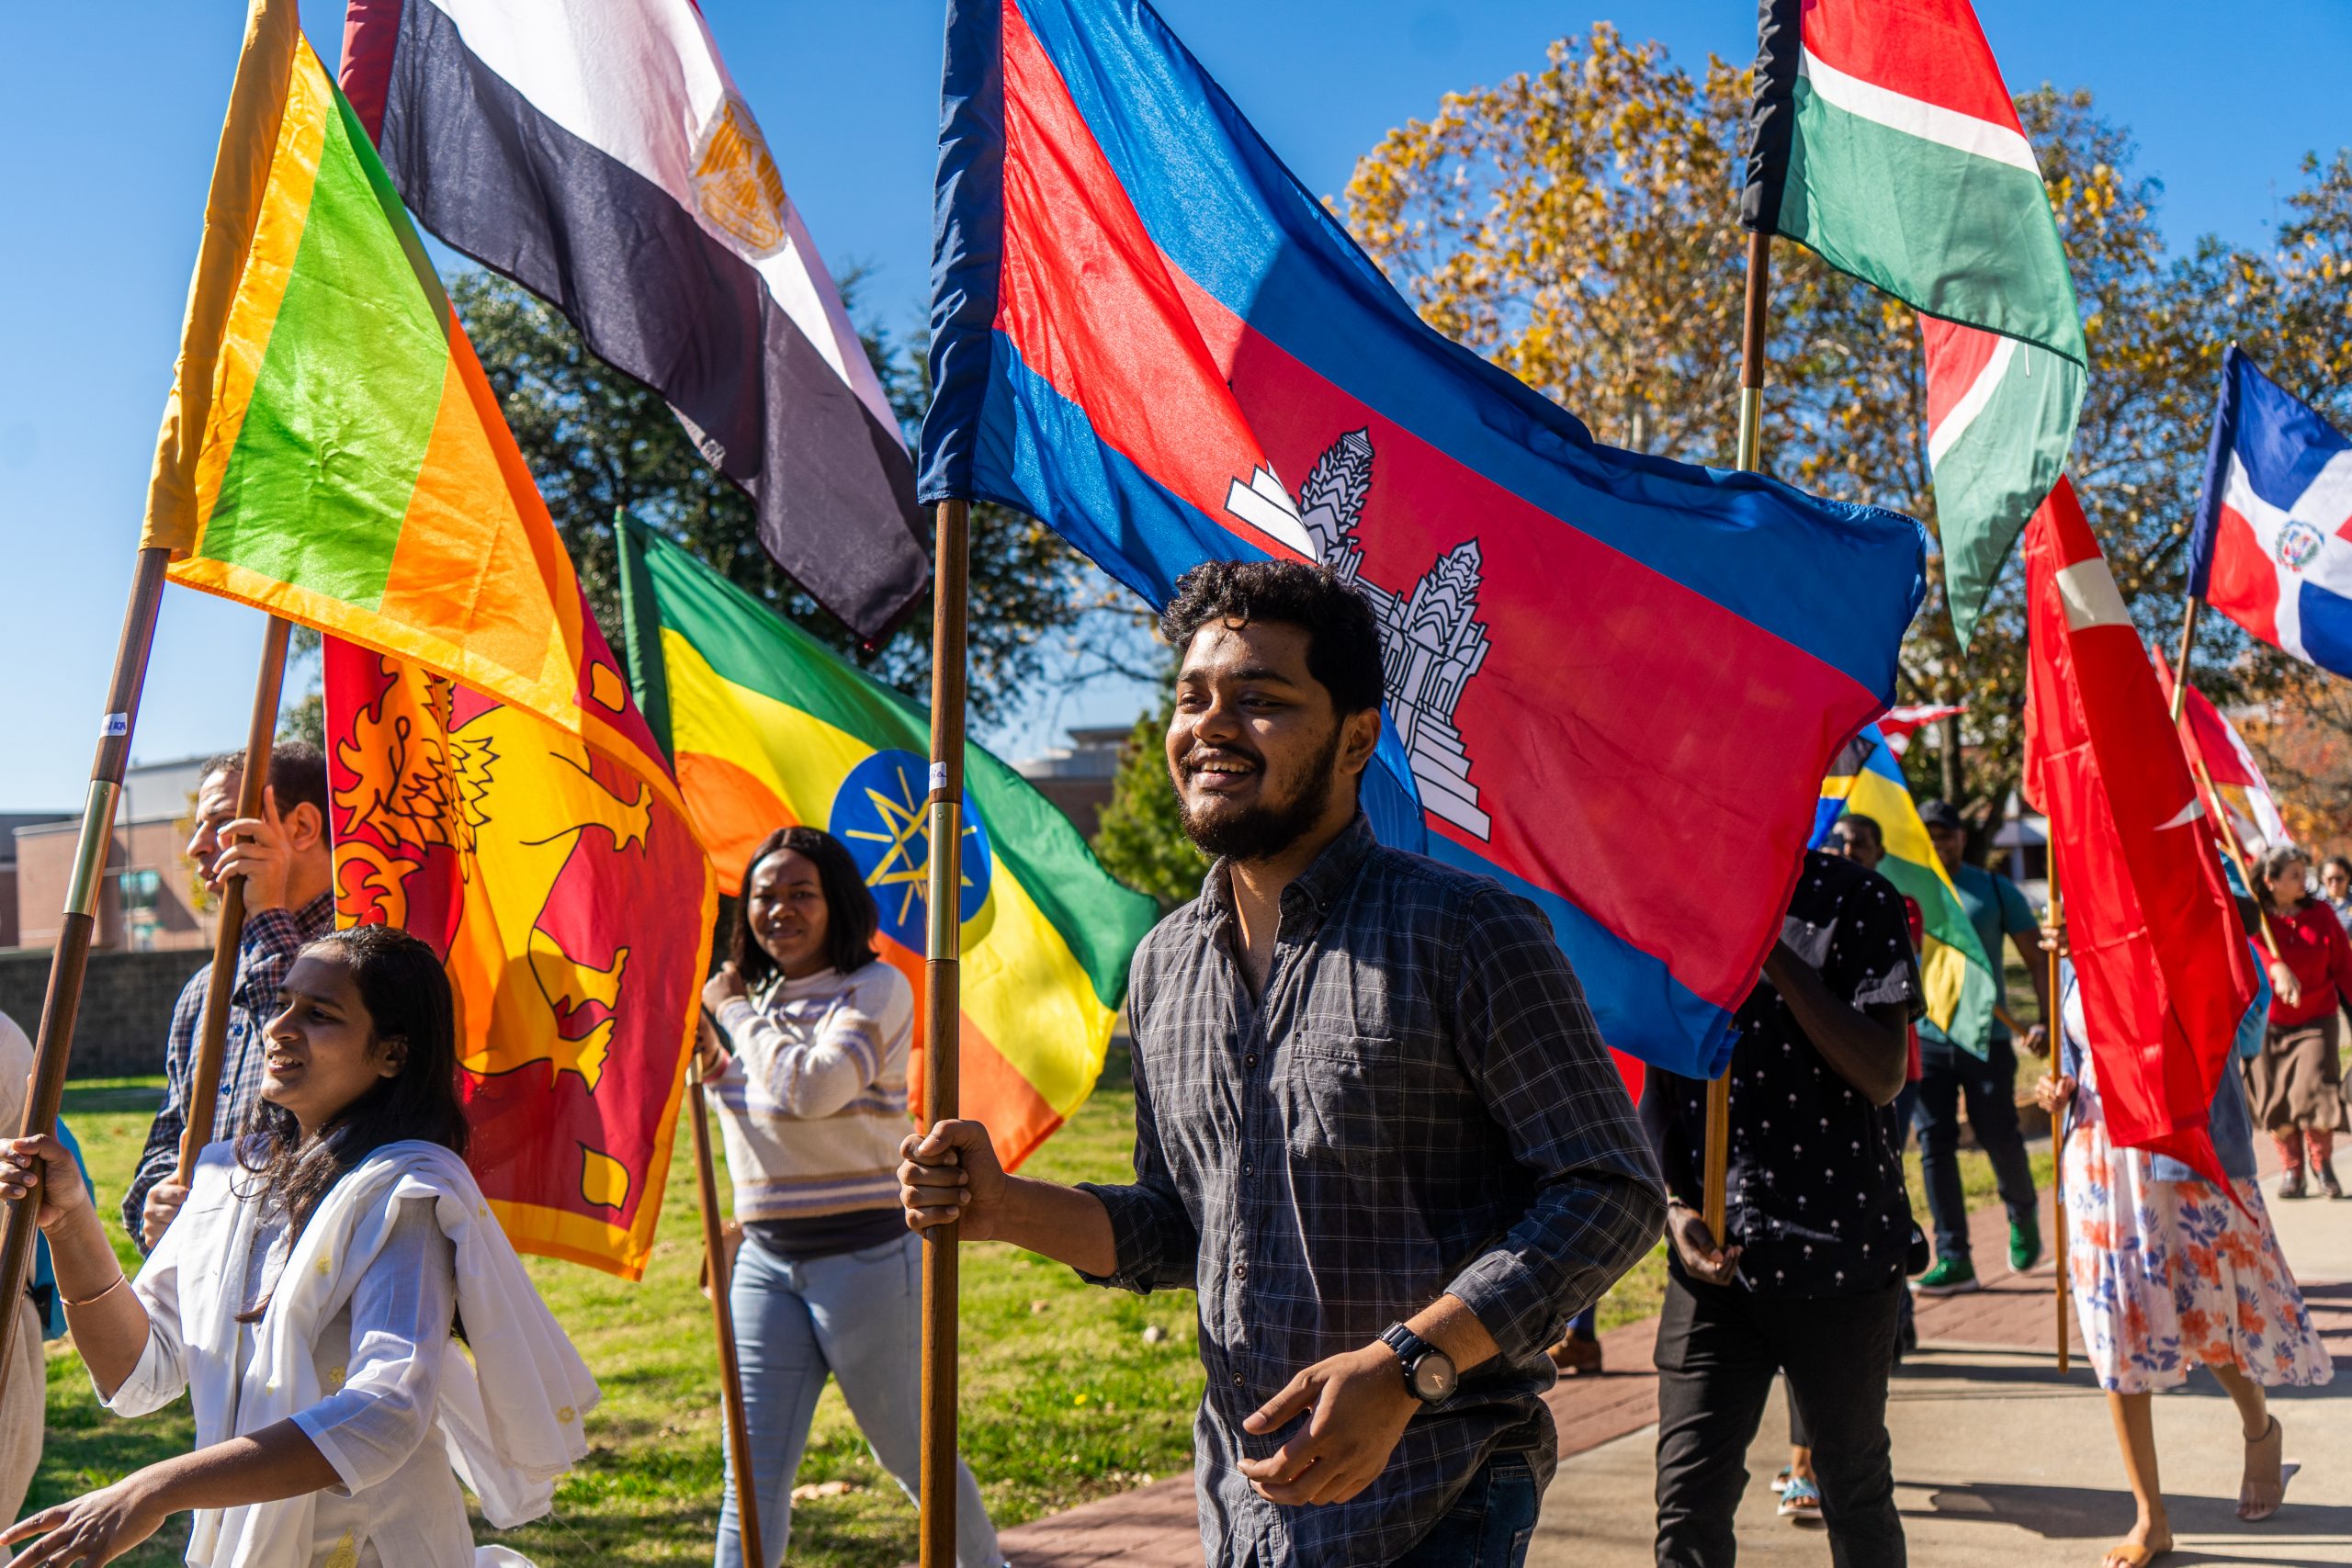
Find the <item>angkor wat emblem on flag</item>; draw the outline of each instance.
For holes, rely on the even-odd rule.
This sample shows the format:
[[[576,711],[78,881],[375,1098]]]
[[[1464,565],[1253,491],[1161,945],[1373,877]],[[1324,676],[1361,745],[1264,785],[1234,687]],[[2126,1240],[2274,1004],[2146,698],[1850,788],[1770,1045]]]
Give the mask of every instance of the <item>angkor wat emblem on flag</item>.
[[[1489,650],[1486,626],[1476,618],[1481,579],[1481,557],[1475,536],[1445,553],[1408,592],[1394,592],[1362,578],[1363,554],[1357,532],[1372,481],[1373,450],[1366,429],[1344,434],[1315,463],[1295,504],[1273,474],[1261,468],[1247,482],[1232,481],[1227,510],[1278,538],[1305,531],[1323,562],[1365,596],[1383,628],[1385,682],[1390,717],[1404,742],[1423,807],[1483,840],[1490,840],[1490,820],[1468,775],[1471,764],[1453,717],[1464,690]]]

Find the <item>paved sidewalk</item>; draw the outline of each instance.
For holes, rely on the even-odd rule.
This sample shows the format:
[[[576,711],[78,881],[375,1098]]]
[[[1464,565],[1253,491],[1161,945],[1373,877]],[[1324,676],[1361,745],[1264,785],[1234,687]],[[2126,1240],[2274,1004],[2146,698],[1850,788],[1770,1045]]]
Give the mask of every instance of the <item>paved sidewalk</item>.
[[[2027,1276],[1997,1275],[1979,1292],[1920,1303],[1921,1353],[1907,1363],[1890,1401],[1899,1493],[1915,1568],[2090,1568],[2132,1517],[2104,1403],[2078,1356],[2064,1379],[2055,1370],[2053,1274],[2048,1265]],[[2288,1257],[2344,1374],[2335,1385],[2280,1396],[2290,1459],[2303,1464],[2281,1517],[2256,1528],[2233,1518],[2240,1451],[2226,1401],[2208,1378],[2155,1404],[2165,1484],[2182,1549],[2168,1563],[2257,1563],[2285,1568],[2352,1563],[2352,1205],[2312,1201],[2270,1205]],[[1564,1382],[1548,1397],[1560,1432],[1562,1461],[1529,1561],[1529,1568],[1646,1568],[1651,1562],[1657,1380],[1650,1369],[1654,1318],[1603,1336],[1608,1376]],[[1190,1568],[1201,1561],[1189,1473],[1004,1532],[1004,1550],[1021,1568]],[[1750,1457],[1752,1482],[1738,1520],[1744,1562],[1827,1564],[1825,1537],[1778,1520],[1767,1482],[1786,1458],[1784,1407],[1777,1392]],[[1996,1205],[1973,1217],[1975,1256],[1998,1260],[2006,1250],[2005,1222]]]
[[[1978,1293],[1921,1303],[1922,1352],[1905,1362],[1889,1402],[1900,1506],[1914,1568],[2093,1568],[2133,1517],[2105,1404],[2078,1354],[2065,1377],[2055,1369],[2052,1269],[2001,1276]],[[2352,1204],[2310,1201],[2270,1205],[2283,1247],[2341,1371],[2336,1384],[2277,1395],[2290,1461],[2304,1467],[2290,1486],[2288,1509],[2259,1527],[2234,1518],[2241,1453],[2233,1415],[2217,1384],[2203,1375],[2154,1404],[2163,1480],[2180,1551],[2165,1563],[2259,1563],[2279,1568],[2352,1563]],[[1655,1427],[1564,1457],[1529,1557],[1529,1568],[1647,1568],[1652,1562]],[[1737,1519],[1742,1562],[1828,1564],[1825,1535],[1778,1519],[1768,1481],[1787,1460],[1785,1403],[1777,1389],[1748,1459],[1751,1482]],[[1999,1259],[2005,1227],[1997,1206],[1974,1217],[1974,1256]]]

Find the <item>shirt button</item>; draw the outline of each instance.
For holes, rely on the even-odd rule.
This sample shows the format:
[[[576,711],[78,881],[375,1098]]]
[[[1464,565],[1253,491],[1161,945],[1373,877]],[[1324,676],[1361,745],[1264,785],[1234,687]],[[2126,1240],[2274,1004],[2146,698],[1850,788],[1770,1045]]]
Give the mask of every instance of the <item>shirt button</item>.
[[[1247,1279],[1247,1267],[1245,1263],[1237,1263],[1232,1269],[1233,1277],[1238,1280]]]
[[[1233,1384],[1238,1387],[1242,1386],[1244,1380],[1242,1375],[1237,1372],[1233,1375],[1232,1380]]]
[[[1254,1167],[1250,1164],[1245,1163],[1241,1169],[1242,1176],[1249,1177],[1254,1174]]]
[[[1245,1055],[1245,1066],[1254,1067],[1258,1059],[1256,1053],[1251,1053]]]

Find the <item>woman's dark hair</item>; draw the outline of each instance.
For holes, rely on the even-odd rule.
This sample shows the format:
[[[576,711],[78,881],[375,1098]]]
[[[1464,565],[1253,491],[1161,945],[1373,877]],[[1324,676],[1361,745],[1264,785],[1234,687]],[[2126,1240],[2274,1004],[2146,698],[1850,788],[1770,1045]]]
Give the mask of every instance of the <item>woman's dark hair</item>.
[[[451,988],[442,964],[426,943],[404,931],[378,924],[335,931],[305,946],[303,953],[329,953],[349,965],[377,1042],[401,1049],[399,1070],[378,1080],[334,1118],[307,1149],[292,1111],[258,1099],[247,1115],[236,1152],[241,1168],[258,1177],[261,1190],[287,1213],[289,1249],[334,1184],[380,1145],[408,1139],[436,1144],[463,1156],[469,1133],[458,1094],[455,1012]],[[250,1310],[256,1319],[266,1302]]]
[[[804,826],[780,828],[763,840],[746,862],[742,895],[736,899],[728,955],[748,987],[755,990],[777,972],[777,966],[752,932],[748,911],[752,872],[768,857],[787,849],[806,856],[816,866],[828,913],[825,948],[829,964],[846,976],[877,960],[873,942],[878,928],[878,909],[856,863],[845,846],[825,830]]]
[[[2270,886],[2270,878],[2291,864],[2301,863],[2308,866],[2311,859],[2308,851],[2294,843],[2283,841],[2266,850],[2256,865],[2256,896],[2264,908],[2273,912],[2279,911]]]
[[[2347,877],[2352,877],[2352,860],[2341,855],[2330,855],[2322,862],[2318,869],[2323,875],[2332,870],[2341,869]]]

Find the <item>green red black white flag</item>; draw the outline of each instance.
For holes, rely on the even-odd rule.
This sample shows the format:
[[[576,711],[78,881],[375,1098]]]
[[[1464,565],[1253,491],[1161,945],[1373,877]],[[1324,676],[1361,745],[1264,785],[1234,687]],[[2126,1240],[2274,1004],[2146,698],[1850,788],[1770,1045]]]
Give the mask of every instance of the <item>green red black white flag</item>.
[[[1901,299],[1921,312],[1927,367],[1928,437],[1950,611],[1962,642],[1970,637],[1996,574],[2028,521],[2061,475],[2085,393],[2087,358],[2071,274],[2034,152],[1968,0],[1760,0],[1757,91],[1742,222],[1797,241],[1835,266]]]

